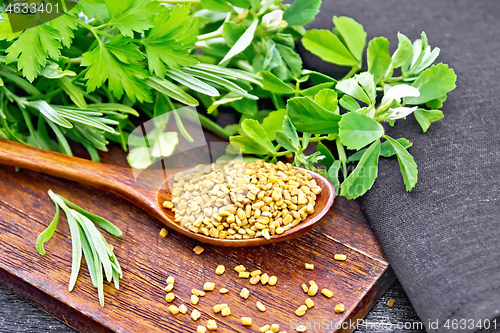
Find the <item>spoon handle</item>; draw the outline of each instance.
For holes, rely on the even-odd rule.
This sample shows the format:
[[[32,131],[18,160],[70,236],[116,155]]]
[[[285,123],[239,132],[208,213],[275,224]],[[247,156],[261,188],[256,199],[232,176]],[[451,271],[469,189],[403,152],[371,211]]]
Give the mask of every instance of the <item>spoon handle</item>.
[[[89,185],[103,189],[120,195],[125,197],[129,200],[140,196],[141,189],[135,184],[133,174],[131,169],[108,165],[37,148],[16,142],[0,139],[0,164],[8,165],[43,173]]]

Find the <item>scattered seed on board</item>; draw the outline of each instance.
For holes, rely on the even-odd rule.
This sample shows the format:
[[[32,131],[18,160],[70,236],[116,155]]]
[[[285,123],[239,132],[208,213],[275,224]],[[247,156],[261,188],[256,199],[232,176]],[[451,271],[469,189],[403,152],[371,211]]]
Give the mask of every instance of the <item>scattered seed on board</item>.
[[[166,283],[169,285],[173,285],[175,282],[175,278],[173,276],[169,276],[166,280]]]
[[[295,312],[296,315],[299,316],[303,316],[306,312],[308,308],[306,305],[301,305]]]
[[[266,307],[259,301],[257,301],[256,305],[258,309],[262,312],[266,311]]]
[[[344,304],[337,304],[334,309],[336,311],[334,312],[340,313],[344,312],[345,308],[344,309]]]
[[[304,293],[308,293],[309,288],[308,287],[305,283],[301,285],[302,289],[304,292]]]
[[[346,255],[342,254],[335,254],[334,257],[335,260],[341,261],[345,261],[347,257]]]
[[[201,313],[198,310],[194,309],[191,314],[192,319],[195,321],[196,321],[201,317]]]
[[[175,299],[175,295],[172,293],[168,293],[165,298],[166,302],[171,302]]]
[[[229,306],[226,304],[215,304],[217,305],[213,306],[213,310],[216,314],[217,313],[221,312],[221,310]]]
[[[252,318],[248,317],[242,317],[241,319],[242,325],[247,326],[251,326],[252,324]]]
[[[273,333],[277,333],[279,330],[279,325],[277,324],[272,324],[270,329]]]
[[[394,306],[396,300],[391,298],[391,300],[390,298],[387,302],[387,306],[391,308]]]
[[[296,330],[298,331],[296,332],[306,332],[307,329],[305,325],[301,323],[302,324],[299,324]]]
[[[234,270],[239,273],[247,270],[246,269],[243,265],[239,265],[235,267]]]
[[[321,292],[323,295],[329,298],[331,298],[333,296],[333,292],[328,289],[324,288],[326,289],[322,289]]]
[[[240,293],[240,296],[245,299],[249,299],[248,298],[250,294],[249,290],[247,288],[243,288]]]
[[[217,330],[217,325],[215,320],[208,320],[207,322],[207,326],[208,330]]]
[[[203,251],[204,253],[204,248],[200,246],[196,246],[193,250],[197,255],[200,255]]]
[[[269,329],[270,331],[270,325],[266,325],[264,326],[263,326],[259,328],[259,332],[263,333],[268,331]]]
[[[272,286],[276,285],[276,284],[278,280],[279,279],[275,276],[271,276],[269,279],[269,280],[268,284]]]
[[[309,308],[310,308],[314,307],[314,301],[312,299],[308,298],[305,301],[306,306]]]
[[[195,295],[191,295],[190,302],[191,300],[191,304],[196,305],[197,305],[199,301],[199,297]]]
[[[165,238],[168,234],[168,230],[166,228],[162,228],[160,231],[159,235],[163,238]]]
[[[316,282],[314,280],[310,280],[309,283],[310,286],[315,285],[316,285]]]
[[[183,304],[182,303],[179,307],[179,312],[183,314],[186,314],[188,310],[186,306]]]
[[[305,269],[309,270],[313,270],[314,269],[314,265],[313,264],[305,263]]]
[[[310,286],[308,291],[308,295],[311,296],[315,296],[318,290],[318,286],[315,284],[314,284]]]
[[[221,288],[219,291],[221,294],[225,294],[229,292],[229,290],[225,288]]]
[[[179,309],[178,307],[174,305],[170,305],[168,308],[168,309],[171,313],[171,314],[175,315],[179,313]]]
[[[231,312],[229,307],[225,307],[227,308],[223,308],[221,311],[222,316],[227,316],[231,315]]]
[[[197,289],[192,289],[192,294],[198,296],[202,297],[205,296],[205,292]]]
[[[199,325],[197,328],[197,333],[206,333],[207,329],[203,326]]]
[[[253,271],[249,274],[253,277],[261,274],[262,273],[261,270],[255,270]]]
[[[213,291],[215,288],[215,283],[209,282],[205,282],[204,287],[203,285],[203,290],[206,291]]]
[[[267,273],[265,273],[261,276],[260,281],[263,284],[261,285],[266,285],[269,281],[269,277]]]
[[[174,286],[174,284],[167,284],[167,285],[164,290],[167,292],[169,292],[173,290]]]
[[[243,271],[241,272],[239,272],[239,278],[249,278],[250,274],[249,272]]]
[[[224,274],[225,270],[225,267],[222,265],[218,265],[216,269],[216,274],[220,275]]]
[[[250,284],[254,285],[260,282],[261,277],[259,276],[261,275],[255,275],[257,276],[253,276],[250,280]]]

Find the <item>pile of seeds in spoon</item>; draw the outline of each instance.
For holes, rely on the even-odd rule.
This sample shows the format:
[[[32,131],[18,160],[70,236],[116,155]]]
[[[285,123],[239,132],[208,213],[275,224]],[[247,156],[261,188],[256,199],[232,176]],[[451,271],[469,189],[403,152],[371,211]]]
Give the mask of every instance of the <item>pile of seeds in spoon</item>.
[[[237,161],[215,163],[211,165],[198,165],[190,172],[185,174],[181,172],[175,175],[172,193],[172,200],[163,202],[163,206],[172,210],[175,214],[175,221],[192,232],[216,238],[233,240],[249,239],[262,237],[269,239],[272,235],[281,234],[297,225],[306,219],[308,215],[314,213],[317,195],[322,191],[311,175],[302,169],[295,169],[291,165],[280,162],[273,164],[259,160],[252,163]]]

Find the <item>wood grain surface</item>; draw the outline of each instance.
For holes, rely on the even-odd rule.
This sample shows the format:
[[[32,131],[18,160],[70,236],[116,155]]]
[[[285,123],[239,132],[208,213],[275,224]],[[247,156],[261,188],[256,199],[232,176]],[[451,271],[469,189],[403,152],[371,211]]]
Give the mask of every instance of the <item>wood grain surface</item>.
[[[318,327],[323,320],[341,322],[363,317],[394,279],[377,241],[367,224],[356,202],[338,198],[330,212],[312,231],[295,240],[256,248],[232,249],[205,246],[205,252],[198,256],[191,251],[199,243],[173,232],[165,239],[158,237],[162,224],[134,205],[111,193],[26,170],[16,171],[13,167],[0,166],[0,280],[3,287],[21,296],[62,321],[82,332],[141,332],[145,331],[194,332],[198,324],[205,325],[208,319],[216,319],[220,332],[250,332],[265,324],[278,323],[282,329],[291,333],[290,321],[318,323],[309,332],[347,332],[353,330]],[[45,192],[50,189],[87,209],[112,221],[124,232],[121,239],[106,234],[106,238],[112,245],[125,273],[118,292],[110,284],[105,284],[105,308],[99,307],[96,290],[92,286],[86,267],[82,265],[80,276],[74,291],[69,293],[67,289],[71,264],[71,244],[67,223],[62,218],[54,236],[46,246],[47,256],[38,255],[34,246],[36,237],[51,221],[55,208]],[[191,288],[201,288],[206,281],[216,282],[216,290],[201,298],[196,308],[203,314],[196,324],[188,315],[171,315],[167,309],[169,304],[165,302],[165,279],[171,275],[176,277],[174,305],[185,304],[191,313],[193,307],[189,302]],[[316,304],[304,317],[296,317],[294,312],[307,298],[299,286],[311,280],[316,281],[320,288],[328,288],[335,293],[330,300],[320,294],[313,297]],[[239,279],[233,267],[242,263],[250,270],[257,269],[279,278],[276,286],[250,285],[247,279]],[[122,152],[114,150],[104,157],[104,162],[125,166]],[[233,314],[229,318],[214,313],[211,307],[218,303],[228,303]],[[245,329],[240,322],[240,317],[253,317],[254,325]],[[252,292],[248,300],[240,299],[239,292],[245,286]],[[344,263],[333,260],[334,253],[345,253],[348,258]],[[344,303],[346,311],[340,315],[333,311],[337,303]],[[215,274],[216,265],[226,265],[226,273],[220,276]],[[255,306],[257,299],[265,304],[268,311],[261,313]],[[304,269],[304,262],[314,263],[315,269],[309,272]],[[217,290],[224,287],[231,291],[223,296]]]

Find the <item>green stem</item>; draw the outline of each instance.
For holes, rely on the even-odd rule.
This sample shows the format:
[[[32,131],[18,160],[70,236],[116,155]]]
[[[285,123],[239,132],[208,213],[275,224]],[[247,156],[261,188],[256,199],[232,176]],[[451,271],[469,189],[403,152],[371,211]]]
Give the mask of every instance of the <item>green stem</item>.
[[[213,32],[197,36],[198,40],[198,41],[202,41],[209,40],[215,38],[222,37],[222,31],[215,31]]]
[[[355,74],[360,70],[360,67],[356,65],[356,66],[353,67],[348,73],[341,81],[344,80],[351,78]]]
[[[192,3],[196,4],[197,3],[201,3],[201,0],[156,0],[161,3],[172,4],[186,4]]]
[[[337,138],[336,141],[336,145],[339,157],[340,162],[341,160],[343,171],[344,179],[348,178],[347,177],[347,169],[346,167],[347,159],[344,147],[339,138]]]

